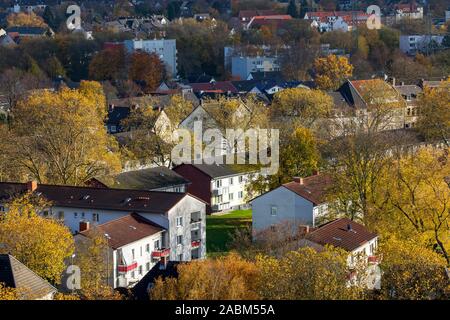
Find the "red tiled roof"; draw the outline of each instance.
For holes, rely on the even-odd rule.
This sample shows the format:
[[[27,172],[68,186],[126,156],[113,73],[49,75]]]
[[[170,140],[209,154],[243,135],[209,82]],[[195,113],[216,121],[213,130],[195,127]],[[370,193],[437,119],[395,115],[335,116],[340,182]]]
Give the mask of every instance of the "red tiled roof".
[[[128,244],[142,239],[151,236],[164,230],[164,228],[150,221],[135,213],[132,213],[127,215],[100,225],[95,228],[80,232],[80,234],[88,237],[93,236],[99,231],[102,234],[108,235],[108,243],[111,248],[116,249]]]
[[[332,177],[327,174],[319,174],[303,178],[303,184],[293,181],[282,185],[286,188],[297,194],[316,205],[326,202],[326,196],[327,192],[332,185]]]
[[[330,245],[341,248],[347,251],[352,251],[363,245],[365,243],[377,237],[377,234],[369,231],[362,225],[347,218],[341,218],[328,223],[321,226],[316,230],[307,235],[306,238],[309,240],[322,245]]]

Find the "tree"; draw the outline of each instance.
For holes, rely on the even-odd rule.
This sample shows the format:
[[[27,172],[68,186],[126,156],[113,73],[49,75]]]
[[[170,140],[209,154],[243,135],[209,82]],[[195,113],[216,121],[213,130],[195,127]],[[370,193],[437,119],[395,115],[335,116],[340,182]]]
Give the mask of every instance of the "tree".
[[[447,276],[445,270],[446,265],[445,260],[434,252],[410,240],[401,241],[391,237],[388,241],[385,241],[380,245],[379,252],[382,259],[380,267],[383,273],[381,293],[383,298],[388,299],[409,300],[448,299],[450,293],[450,289]]]
[[[306,88],[291,88],[275,93],[271,108],[271,115],[273,119],[280,120],[284,122],[289,121],[298,121],[302,124],[308,127],[312,126],[317,119],[325,117],[328,115],[332,108],[333,104],[332,98],[325,93],[319,90],[313,90]]]
[[[153,53],[149,54],[145,52],[135,52],[131,54],[130,60],[129,74],[129,78],[139,84],[140,84],[144,91],[148,93],[154,90],[158,87],[165,76],[165,70],[164,65],[157,55]]]
[[[59,23],[54,14],[50,6],[46,6],[42,17],[46,24],[52,28],[53,30],[57,30],[58,26],[59,28]]]
[[[450,265],[449,246],[450,245],[448,237],[450,228],[450,186],[446,180],[450,173],[450,163],[448,159],[448,154],[450,150],[434,150],[430,148],[422,148],[416,154],[405,155],[393,163],[390,182],[387,186],[387,191],[395,213],[399,215],[402,219],[396,223],[406,224],[413,229],[411,237],[418,234],[433,244],[436,249],[446,260],[448,265]]]
[[[191,113],[193,109],[193,105],[191,101],[185,99],[180,95],[173,95],[170,99],[169,104],[163,109],[169,118],[173,126],[177,127],[180,123],[183,120]]]
[[[19,300],[20,296],[17,290],[17,289],[7,287],[1,283],[0,284],[0,301],[5,300]]]
[[[111,285],[114,281],[113,276],[113,253],[104,234],[95,228],[90,231],[88,237],[79,239],[76,244],[75,257],[74,262],[80,269],[81,275],[81,289],[78,295],[87,300],[120,300],[121,296],[113,290]]]
[[[307,0],[301,0],[301,5],[299,6],[301,6],[299,14],[299,18],[303,19],[305,15],[308,11],[308,6],[309,8]]]
[[[47,25],[42,18],[38,16],[34,13],[33,12],[29,13],[25,13],[21,12],[16,14],[14,13],[9,15],[7,18],[8,27],[19,26],[45,27],[47,27]]]
[[[297,18],[298,16],[296,1],[294,0],[290,0],[287,9],[287,14],[294,18]]]
[[[123,48],[109,48],[101,51],[94,55],[89,65],[89,75],[91,79],[96,80],[114,80],[125,79],[125,53]]]
[[[425,88],[423,94],[419,99],[420,116],[417,125],[420,132],[428,139],[439,139],[444,141],[448,147],[450,144],[449,137],[450,139],[450,78],[445,81],[437,88]]]
[[[31,177],[41,183],[82,185],[86,181],[95,176],[114,172],[120,168],[120,162],[116,153],[117,145],[113,139],[107,135],[103,122],[106,115],[106,104],[101,85],[94,82],[82,82],[79,90],[72,90],[65,88],[57,92],[45,91],[32,93],[28,98],[18,104],[12,112],[13,121],[11,125],[11,133],[7,151],[10,165],[25,176]]]
[[[314,66],[316,74],[316,81],[319,87],[324,90],[336,90],[347,78],[352,76],[353,68],[346,57],[338,57],[334,55],[330,55],[324,58],[317,58],[314,63]]]
[[[340,249],[326,248],[323,252],[318,252],[311,248],[301,248],[296,251],[290,252],[280,259],[272,257],[262,256],[259,257],[256,264],[261,276],[258,277],[258,292],[262,299],[305,300],[324,300],[353,299],[362,297],[361,290],[358,286],[348,286],[348,276],[350,272],[347,265],[347,261],[348,253]]]
[[[150,292],[150,299],[155,300],[231,300],[249,299],[253,300],[258,299],[255,288],[255,282],[258,272],[254,263],[246,261],[236,254],[232,253],[224,257],[220,257],[216,259],[208,259],[200,261],[194,261],[184,264],[177,265],[178,278],[168,278],[164,279],[158,278]]]
[[[65,268],[64,260],[72,255],[74,247],[73,239],[70,230],[59,221],[55,219],[41,217],[39,214],[44,211],[48,212],[50,205],[47,201],[36,194],[27,193],[13,198],[7,205],[9,211],[1,216],[0,223],[0,244],[1,242],[0,253],[8,253],[12,255],[41,277],[53,283],[59,284],[61,274]]]

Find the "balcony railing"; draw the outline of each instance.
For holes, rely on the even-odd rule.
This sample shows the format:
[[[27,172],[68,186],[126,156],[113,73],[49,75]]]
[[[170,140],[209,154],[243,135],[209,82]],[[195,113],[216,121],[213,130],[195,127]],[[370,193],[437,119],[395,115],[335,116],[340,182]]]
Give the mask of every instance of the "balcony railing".
[[[154,250],[151,255],[154,258],[159,258],[169,256],[170,252],[170,248],[166,248],[162,249]]]
[[[137,268],[137,262],[135,262],[129,265],[126,265],[122,264],[118,265],[118,272],[123,273],[125,273],[133,270]]]
[[[191,246],[192,248],[196,248],[200,246],[201,242],[200,238],[199,240],[194,240],[191,242]]]
[[[192,218],[191,217],[190,223],[192,224],[197,223],[202,221],[202,219],[200,218],[194,218],[196,219]]]

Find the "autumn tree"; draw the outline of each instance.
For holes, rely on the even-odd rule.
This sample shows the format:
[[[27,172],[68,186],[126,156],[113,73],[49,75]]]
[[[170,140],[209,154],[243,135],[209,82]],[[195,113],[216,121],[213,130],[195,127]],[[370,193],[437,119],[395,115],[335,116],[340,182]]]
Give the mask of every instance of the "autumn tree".
[[[179,264],[177,267],[178,278],[157,279],[153,287],[150,292],[150,299],[155,300],[223,300],[258,299],[255,286],[258,271],[254,263],[248,262],[236,254],[231,254],[215,259],[210,259],[194,261],[184,264]]]
[[[346,79],[352,76],[353,68],[346,57],[339,57],[334,55],[330,55],[324,58],[317,58],[314,63],[314,67],[316,74],[315,80],[320,89],[327,90],[335,90],[339,88],[343,83]]]
[[[74,262],[80,269],[81,276],[80,281],[81,290],[76,294],[83,299],[92,300],[117,300],[121,299],[119,294],[113,290],[112,284],[114,283],[113,274],[113,253],[108,244],[108,238],[98,229],[92,228],[86,237],[82,236],[77,239]]]
[[[72,90],[65,88],[57,92],[47,91],[35,92],[16,106],[12,113],[13,120],[7,152],[10,165],[20,172],[26,177],[35,179],[41,183],[67,184],[80,185],[89,179],[100,174],[106,174],[120,169],[120,161],[115,152],[117,146],[113,139],[107,135],[103,122],[106,115],[106,104],[101,85],[94,82],[82,82],[79,90]]]
[[[399,219],[389,221],[400,230],[408,225],[412,231],[407,237],[412,238],[418,234],[422,237],[422,241],[432,243],[437,252],[441,253],[450,266],[449,246],[450,218],[450,187],[446,179],[450,174],[450,163],[448,159],[448,150],[437,150],[430,148],[423,148],[413,154],[405,154],[393,163],[387,186],[387,191],[390,203],[394,210],[394,214],[400,215]]]
[[[420,116],[417,126],[420,132],[428,139],[439,139],[444,141],[448,147],[450,144],[450,78],[445,81],[437,88],[430,88],[426,87],[419,100]]]
[[[6,287],[3,283],[0,283],[0,301],[5,300],[19,300],[20,298],[20,296],[17,290],[18,289]]]
[[[74,248],[73,239],[70,230],[59,221],[55,219],[41,217],[39,214],[44,211],[48,212],[50,205],[47,201],[36,194],[28,193],[28,194],[17,196],[10,201],[7,205],[8,209],[7,213],[2,215],[0,222],[0,253],[8,253],[12,255],[41,277],[53,283],[59,284],[61,274],[65,268],[64,260],[72,255]]]
[[[333,104],[332,98],[330,96],[319,90],[313,90],[306,88],[291,88],[275,93],[271,108],[271,113],[272,119],[284,122],[295,121],[305,126],[309,127],[318,119],[328,116],[332,108]]]
[[[163,108],[171,122],[174,127],[177,127],[180,123],[183,120],[192,112],[194,107],[192,102],[186,99],[184,99],[182,95],[173,95],[170,99],[169,104]]]
[[[447,275],[445,271],[446,263],[443,258],[431,250],[420,245],[410,240],[401,241],[391,237],[388,241],[382,242],[379,249],[379,253],[382,258],[380,266],[382,271],[381,291],[382,297],[386,299],[411,300],[423,300],[448,299],[450,292],[450,287]]]
[[[129,74],[129,78],[139,84],[143,88],[144,92],[150,92],[154,90],[158,87],[165,76],[165,68],[163,63],[157,55],[153,53],[151,54],[144,52],[139,51],[132,53],[130,59]]]
[[[319,252],[312,248],[305,247],[288,253],[283,258],[279,258],[264,256],[259,257],[256,264],[260,274],[257,280],[258,292],[262,299],[287,300],[326,300],[353,299],[362,297],[361,288],[354,286],[348,286],[348,276],[350,271],[347,265],[347,261],[348,253],[340,249],[327,248],[323,251]]]
[[[18,12],[20,13],[14,13],[10,14],[7,18],[7,22],[9,27],[18,26],[39,27],[47,27],[47,26],[43,19],[32,12],[30,13]]]
[[[94,55],[89,65],[89,75],[91,79],[96,80],[116,80],[125,78],[125,53],[123,48],[109,48],[101,51]]]

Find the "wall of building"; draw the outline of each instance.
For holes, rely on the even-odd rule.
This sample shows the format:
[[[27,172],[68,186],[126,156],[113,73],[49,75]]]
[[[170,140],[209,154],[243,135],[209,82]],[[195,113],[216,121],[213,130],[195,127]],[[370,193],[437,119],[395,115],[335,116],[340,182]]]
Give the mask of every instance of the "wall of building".
[[[254,233],[260,231],[264,230],[274,225],[289,221],[292,223],[299,224],[313,225],[313,204],[284,187],[279,187],[255,199],[251,202],[252,206],[252,225]],[[272,207],[276,207],[276,215],[272,215]]]
[[[211,200],[212,210],[214,211],[233,210],[242,208],[247,202],[247,195],[246,188],[249,183],[251,178],[249,174],[239,174],[232,176],[212,179],[211,184],[212,196]],[[240,182],[240,178],[238,177],[242,177],[242,181]],[[216,185],[219,181],[220,186]]]
[[[191,194],[201,199],[207,203],[207,212],[209,213],[211,210],[211,189],[210,185],[211,179],[210,177],[191,165],[183,164],[172,169],[186,179],[191,182],[187,187],[187,191]]]

